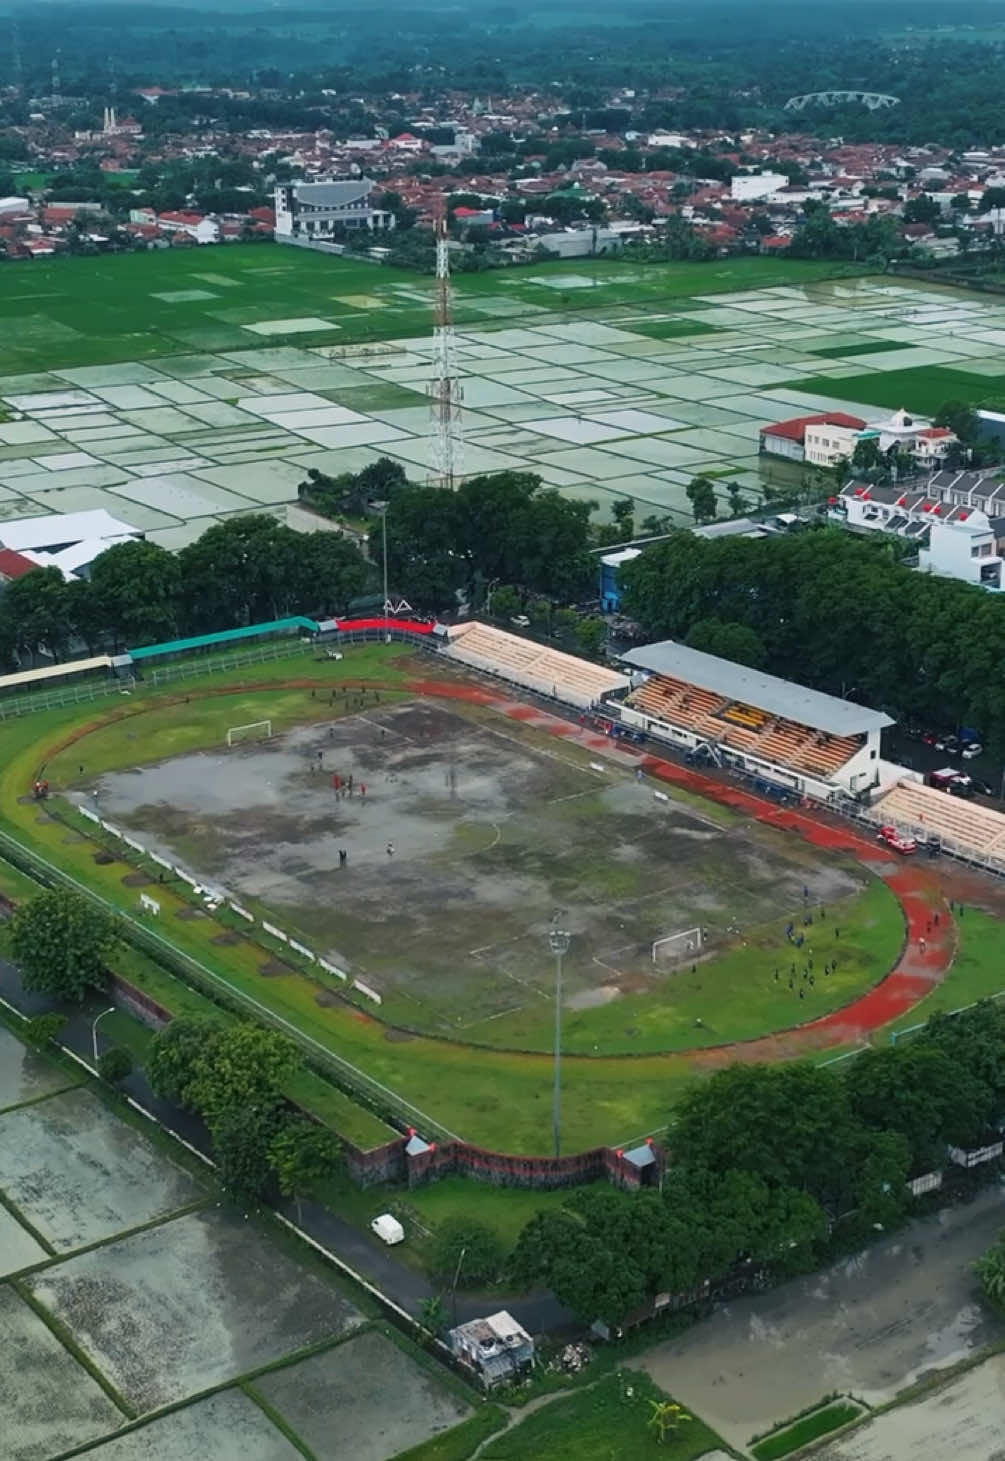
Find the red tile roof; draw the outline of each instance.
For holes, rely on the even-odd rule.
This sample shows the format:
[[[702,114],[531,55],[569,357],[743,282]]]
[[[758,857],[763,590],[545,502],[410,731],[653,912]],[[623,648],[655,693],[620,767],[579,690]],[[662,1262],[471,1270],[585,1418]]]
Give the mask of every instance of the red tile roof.
[[[806,428],[811,425],[830,425],[846,427],[855,430],[862,430],[868,424],[863,420],[841,412],[831,412],[812,415],[793,419],[761,428],[761,433],[801,442],[804,440]]]
[[[7,580],[16,580],[21,578],[38,566],[31,560],[12,549],[0,548],[0,577]]]

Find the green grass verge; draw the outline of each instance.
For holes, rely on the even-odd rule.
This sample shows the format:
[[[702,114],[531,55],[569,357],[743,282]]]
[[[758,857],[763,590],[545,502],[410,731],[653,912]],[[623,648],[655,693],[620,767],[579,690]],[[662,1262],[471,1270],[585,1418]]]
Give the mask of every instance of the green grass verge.
[[[505,1425],[505,1413],[499,1406],[489,1403],[483,1405],[472,1415],[458,1425],[397,1456],[393,1461],[467,1461],[481,1444]]]
[[[775,1461],[852,1421],[863,1413],[863,1407],[851,1401],[839,1400],[811,1413],[789,1426],[774,1433],[752,1445],[751,1449],[756,1461]]]
[[[543,1190],[499,1187],[458,1176],[449,1176],[427,1186],[411,1189],[381,1186],[363,1189],[356,1186],[344,1171],[330,1177],[318,1195],[325,1206],[366,1233],[373,1218],[389,1211],[405,1226],[406,1242],[395,1249],[395,1257],[416,1271],[428,1274],[435,1230],[448,1219],[462,1217],[477,1220],[495,1232],[506,1253],[511,1252],[525,1224],[541,1211],[557,1211],[577,1192],[590,1187]]]
[[[808,353],[822,358],[835,359],[878,353],[901,350],[905,348],[903,342],[885,341],[871,341],[854,345],[847,345],[813,349]]]
[[[1005,406],[1005,373],[995,377],[974,375],[942,366],[920,366],[898,371],[879,371],[853,376],[814,376],[787,382],[787,390],[897,410],[902,406],[918,414],[933,417],[949,400],[963,400],[972,406],[1000,410]]]
[[[981,910],[969,907],[963,917],[956,919],[958,949],[951,968],[945,979],[914,1008],[884,1029],[877,1038],[882,1041],[889,1033],[912,1028],[935,1014],[952,1011],[1005,992],[1005,924]]]
[[[721,1439],[697,1417],[684,1422],[660,1444],[648,1423],[654,1406],[668,1399],[643,1373],[623,1370],[607,1375],[590,1387],[559,1396],[494,1440],[481,1452],[486,1461],[600,1461],[657,1456],[664,1461],[693,1461],[712,1449],[727,1449]]]
[[[349,344],[427,334],[431,326],[434,280],[417,274],[376,264],[265,244],[235,245],[210,251],[169,250],[117,256],[69,257],[37,262],[30,271],[5,270],[0,281],[0,329],[4,337],[4,373],[48,371],[76,366],[155,358],[180,379],[201,373],[207,354],[287,347],[302,350],[304,366],[317,364],[304,347]],[[557,261],[454,280],[457,323],[483,325],[498,322],[495,300],[481,298],[500,295],[539,318],[542,308],[565,316],[723,291],[803,284],[864,272],[855,267],[825,262],[748,257],[699,263],[626,264],[619,260]],[[309,317],[325,321],[316,332],[261,338],[243,327],[260,321]],[[573,273],[590,284],[564,290],[560,280]],[[221,361],[217,367],[229,374],[241,362]],[[164,298],[182,291],[198,294],[192,300]]]

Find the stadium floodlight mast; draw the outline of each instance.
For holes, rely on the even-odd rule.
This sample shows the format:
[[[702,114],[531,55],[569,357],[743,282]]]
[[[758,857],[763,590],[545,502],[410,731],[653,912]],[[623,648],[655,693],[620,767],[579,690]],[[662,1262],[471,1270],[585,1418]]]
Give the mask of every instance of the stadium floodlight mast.
[[[387,512],[390,504],[389,500],[373,504],[380,513],[382,526],[382,558],[383,580],[383,604],[382,611],[385,621],[390,612],[388,583],[387,532],[386,534]],[[385,623],[385,643],[391,643],[391,637]]]
[[[556,968],[554,1024],[554,1080],[553,1103],[553,1134],[554,1154],[556,1158],[560,1156],[561,1136],[561,1023],[563,958],[569,947],[571,934],[553,922],[548,935],[550,949],[555,958]]]

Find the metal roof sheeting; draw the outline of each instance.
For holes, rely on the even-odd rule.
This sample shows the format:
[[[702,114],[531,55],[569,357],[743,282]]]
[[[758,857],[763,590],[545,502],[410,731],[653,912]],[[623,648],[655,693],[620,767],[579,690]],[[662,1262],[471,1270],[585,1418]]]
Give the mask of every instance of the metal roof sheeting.
[[[894,723],[887,715],[747,667],[669,640],[630,651],[621,658],[626,665],[660,675],[668,675],[731,700],[738,700],[768,712],[836,736],[845,736],[877,731]]]

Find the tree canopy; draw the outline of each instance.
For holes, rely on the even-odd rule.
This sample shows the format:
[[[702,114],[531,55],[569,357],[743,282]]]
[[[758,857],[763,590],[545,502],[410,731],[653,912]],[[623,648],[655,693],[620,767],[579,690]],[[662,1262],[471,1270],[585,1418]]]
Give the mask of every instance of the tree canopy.
[[[670,1140],[673,1154],[660,1190],[629,1194],[612,1189],[586,1189],[570,1195],[562,1209],[540,1213],[525,1227],[510,1259],[510,1278],[528,1286],[546,1285],[583,1320],[615,1323],[660,1292],[684,1297],[748,1273],[776,1279],[800,1272],[901,1222],[911,1201],[906,1179],[945,1163],[947,1145],[978,1145],[992,1135],[1005,1107],[1005,1012],[989,1001],[957,1017],[937,1016],[908,1044],[867,1051],[837,1070],[799,1062],[777,1066],[733,1065],[692,1086],[675,1111]]]
[[[832,527],[768,540],[739,538],[704,540],[684,531],[652,546],[621,570],[624,610],[652,637],[685,639],[696,624],[713,621],[750,630],[763,647],[763,666],[778,675],[838,696],[852,692],[855,701],[947,729],[961,722],[981,727],[983,741],[997,753],[1005,752],[1005,690],[996,667],[1005,659],[1005,601],[959,581],[915,572],[900,562],[906,545],[883,535],[861,538]]]
[[[217,523],[177,554],[142,539],[113,545],[94,559],[90,579],[66,583],[58,568],[38,568],[7,586],[0,605],[0,655],[16,653],[26,660],[42,653],[64,659],[76,634],[92,649],[106,642],[117,648],[137,647],[187,634],[215,631],[299,613],[319,618],[344,612],[350,600],[364,591],[375,572],[351,540],[336,532],[298,533],[265,514],[252,514]]]
[[[106,976],[105,961],[117,941],[114,920],[89,900],[70,891],[52,888],[18,905],[11,921],[11,947],[26,989],[62,999],[81,1001],[90,988],[103,986]]]

